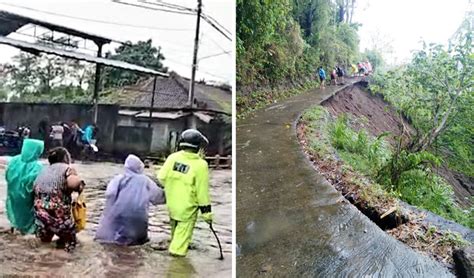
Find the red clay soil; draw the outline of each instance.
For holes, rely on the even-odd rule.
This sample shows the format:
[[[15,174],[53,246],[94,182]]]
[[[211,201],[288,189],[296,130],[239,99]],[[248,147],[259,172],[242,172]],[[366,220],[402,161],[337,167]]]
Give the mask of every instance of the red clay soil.
[[[334,117],[344,113],[352,115],[352,118],[362,119],[364,118],[368,120],[357,121],[354,124],[355,129],[364,128],[373,136],[377,136],[385,132],[390,132],[391,134],[388,138],[391,144],[395,142],[394,137],[398,136],[401,133],[399,116],[393,108],[383,100],[382,96],[369,94],[363,86],[358,84],[346,90],[341,91],[337,95],[322,103]],[[404,121],[405,127],[408,128],[411,134],[412,131],[408,123]]]
[[[332,115],[337,117],[341,114],[350,114],[352,119],[358,119],[352,123],[355,129],[365,128],[372,136],[377,136],[384,132],[389,132],[392,134],[388,137],[388,141],[392,144],[396,142],[394,138],[401,133],[399,117],[396,112],[389,104],[384,101],[382,96],[369,93],[362,85],[358,84],[348,89],[340,91],[338,94],[322,103]],[[470,189],[474,188],[474,179],[465,176],[450,170],[443,166],[435,171],[452,185],[457,201],[463,208],[468,208],[473,205],[470,197],[473,196]],[[414,134],[413,129],[405,119],[403,123],[410,134]],[[361,120],[364,118],[368,120]]]

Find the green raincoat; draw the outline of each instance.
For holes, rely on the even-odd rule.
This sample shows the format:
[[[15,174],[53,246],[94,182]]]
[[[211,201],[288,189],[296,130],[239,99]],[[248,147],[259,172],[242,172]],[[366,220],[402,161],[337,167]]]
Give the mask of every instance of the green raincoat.
[[[210,202],[208,176],[208,166],[207,162],[195,153],[184,151],[180,151],[170,155],[158,173],[158,179],[164,186],[167,206],[169,211],[171,230],[171,242],[169,248],[169,252],[174,255],[185,256],[192,238],[194,228],[198,214],[199,206],[207,206],[211,204]]]
[[[39,140],[29,139],[25,139],[22,147],[21,154],[13,157],[9,160],[6,171],[7,191],[6,209],[8,218],[12,227],[25,234],[30,234],[35,232],[35,226],[34,222],[35,218],[33,205],[34,199],[33,185],[36,178],[39,174],[42,168],[42,164],[38,160],[43,152],[44,148],[44,142]]]

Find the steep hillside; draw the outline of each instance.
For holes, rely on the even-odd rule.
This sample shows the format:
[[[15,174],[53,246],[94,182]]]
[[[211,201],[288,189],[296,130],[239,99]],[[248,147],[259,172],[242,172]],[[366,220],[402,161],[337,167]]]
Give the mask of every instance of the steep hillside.
[[[396,143],[395,137],[399,136],[401,132],[400,118],[395,110],[389,104],[384,101],[382,96],[371,94],[362,83],[352,87],[350,90],[344,90],[321,104],[328,109],[329,113],[336,117],[342,114],[350,114],[353,126],[357,129],[365,128],[371,135],[376,137],[385,132],[391,132],[387,139],[392,145]],[[435,169],[436,173],[443,177],[453,188],[457,202],[463,207],[467,208],[472,206],[472,198],[474,191],[474,180],[462,174],[451,170],[444,166]],[[410,133],[413,133],[413,129],[405,118],[403,123]],[[409,134],[405,134],[404,136],[409,136]]]

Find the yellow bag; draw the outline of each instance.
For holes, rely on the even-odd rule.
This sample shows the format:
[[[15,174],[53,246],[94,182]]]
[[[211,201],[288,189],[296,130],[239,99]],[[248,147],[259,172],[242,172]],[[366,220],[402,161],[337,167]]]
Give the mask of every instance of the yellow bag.
[[[84,197],[82,193],[78,196],[78,197],[76,201],[72,203],[72,214],[75,221],[76,229],[77,233],[78,232],[82,230],[85,229],[86,223],[86,206]]]

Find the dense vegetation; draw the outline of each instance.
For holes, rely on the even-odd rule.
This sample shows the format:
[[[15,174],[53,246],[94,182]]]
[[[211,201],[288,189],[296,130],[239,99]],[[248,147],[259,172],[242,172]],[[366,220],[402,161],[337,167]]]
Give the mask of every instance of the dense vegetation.
[[[333,159],[330,157],[337,157],[352,168],[356,172],[364,175],[370,181],[368,186],[361,186],[359,194],[363,200],[368,202],[375,206],[385,203],[390,203],[390,198],[398,198],[418,207],[426,209],[444,217],[455,221],[468,227],[474,228],[474,210],[464,210],[455,204],[452,187],[432,171],[431,166],[440,164],[440,159],[428,152],[406,153],[401,154],[405,167],[396,184],[392,183],[389,173],[385,172],[386,167],[392,163],[392,158],[397,151],[383,139],[389,134],[384,133],[375,138],[371,137],[364,129],[356,131],[351,127],[351,123],[358,120],[342,116],[336,119],[331,118],[327,110],[320,105],[304,112],[302,120],[308,128],[306,136],[309,141],[308,145],[317,157],[321,160]]]
[[[128,41],[116,48],[114,53],[108,51],[105,56],[108,58],[127,62],[142,66],[162,72],[167,72],[168,68],[164,67],[162,63],[165,58],[161,51],[161,48],[157,48],[152,45],[152,40],[150,39],[146,41],[139,41],[135,44]],[[103,83],[105,88],[117,87],[134,84],[144,75],[130,71],[109,67],[105,71],[105,75]]]
[[[43,102],[61,102],[78,103],[91,101],[94,84],[95,66],[87,63],[51,55],[34,55],[25,52],[21,52],[12,58],[13,62],[2,66],[3,70],[3,76],[0,81],[0,98],[4,100],[20,101]],[[129,42],[116,48],[114,53],[106,52],[106,57],[113,59],[129,62],[162,71],[167,71],[162,64],[164,57],[159,48],[152,47],[152,40],[140,41],[134,44]],[[107,67],[105,67],[102,82],[104,90],[119,86],[134,84],[142,75],[137,74],[129,71]],[[43,44],[51,42],[45,38],[37,42]],[[68,48],[73,49],[77,48],[77,44],[70,44]]]
[[[358,47],[359,41],[357,33],[358,25],[351,22],[355,1],[343,0],[313,0],[249,1],[237,0],[237,86],[242,87],[248,86],[256,88],[279,85],[286,83],[294,84],[303,80],[314,79],[317,66],[323,66],[326,70],[332,68],[337,64],[345,65],[356,62],[359,58]]]
[[[474,177],[474,84],[473,30],[469,20],[467,20],[457,34],[456,40],[447,48],[435,44],[425,45],[423,49],[415,53],[411,63],[403,67],[392,70],[384,74],[375,76],[371,91],[382,93],[386,99],[404,115],[408,117],[416,131],[407,142],[400,141],[397,153],[403,153],[412,154],[427,151],[437,154],[446,159],[451,167],[468,175]],[[404,157],[395,155],[393,164],[400,166],[388,169],[392,176],[399,176],[402,171],[400,161]]]
[[[468,19],[459,30],[456,37],[447,48],[436,44],[424,45],[423,49],[414,53],[412,60],[408,64],[374,76],[370,89],[374,93],[379,93],[396,108],[400,118],[400,127],[403,131],[393,146],[384,142],[384,137],[388,134],[381,134],[376,138],[371,138],[365,130],[355,131],[351,128],[350,121],[345,117],[330,121],[323,121],[326,111],[322,108],[317,108],[305,113],[304,119],[310,117],[325,132],[326,138],[319,136],[319,142],[310,143],[310,147],[323,157],[329,148],[334,150],[341,159],[356,171],[363,174],[371,180],[375,187],[381,187],[389,193],[411,204],[431,211],[437,214],[472,228],[474,227],[474,207],[463,210],[454,201],[453,189],[447,182],[435,173],[434,169],[443,165],[474,178],[474,71],[473,30]],[[403,117],[408,119],[414,131],[410,131],[404,124]]]

